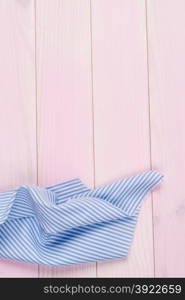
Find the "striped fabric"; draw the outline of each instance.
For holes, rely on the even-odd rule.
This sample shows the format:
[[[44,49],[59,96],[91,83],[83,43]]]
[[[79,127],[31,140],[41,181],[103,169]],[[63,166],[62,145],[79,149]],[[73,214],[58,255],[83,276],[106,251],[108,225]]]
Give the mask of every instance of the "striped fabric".
[[[53,265],[69,265],[102,260],[105,260],[127,256],[131,243],[141,203],[144,197],[150,189],[160,182],[163,176],[156,171],[150,171],[127,178],[94,190],[88,188],[78,179],[71,180],[66,182],[45,188],[25,185],[13,190],[0,193],[0,257],[21,261],[40,264]]]

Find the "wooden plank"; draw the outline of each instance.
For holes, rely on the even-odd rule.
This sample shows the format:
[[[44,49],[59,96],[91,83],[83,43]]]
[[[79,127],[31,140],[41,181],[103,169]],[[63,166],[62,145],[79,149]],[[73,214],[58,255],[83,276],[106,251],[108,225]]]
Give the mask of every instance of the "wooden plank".
[[[185,277],[185,258],[184,254],[185,242],[185,206],[184,202],[185,194],[184,189],[185,167],[184,153],[185,153],[184,125],[185,97],[185,86],[184,82],[185,74],[185,36],[184,32],[185,22],[185,2],[182,0],[177,1],[169,0],[147,1],[148,5],[148,33],[150,76],[151,121],[152,139],[152,158],[153,166],[160,167],[166,177],[163,186],[160,192],[153,195],[154,199],[155,251],[155,273],[156,277]]]
[[[93,64],[93,79],[95,138],[95,180],[96,186],[115,180],[124,176],[131,175],[150,168],[149,133],[147,74],[146,28],[145,25],[145,1],[115,0],[92,0],[92,42]],[[98,263],[98,277],[148,277],[153,276],[153,249],[152,226],[151,196],[149,195],[143,205],[131,251],[128,259]]]
[[[0,187],[1,191],[13,188],[23,184],[36,184],[36,134],[35,121],[36,117],[35,102],[35,68],[34,59],[35,55],[34,50],[34,1],[22,1],[0,0],[0,35],[1,39],[0,56],[0,104],[1,108],[0,113],[0,134],[1,138],[0,157],[1,174]],[[21,263],[0,259],[0,277],[37,277],[38,273],[38,269],[37,265]]]
[[[37,67],[38,109],[39,147],[38,151],[39,159],[39,185],[45,185],[52,184],[76,177],[80,177],[87,184],[92,187],[93,185],[93,140],[92,107],[91,56],[90,31],[90,0],[56,0],[52,1],[48,0],[41,0],[37,2]],[[40,267],[40,277],[87,277],[94,276],[96,271],[95,263],[72,267],[48,267],[44,266]]]

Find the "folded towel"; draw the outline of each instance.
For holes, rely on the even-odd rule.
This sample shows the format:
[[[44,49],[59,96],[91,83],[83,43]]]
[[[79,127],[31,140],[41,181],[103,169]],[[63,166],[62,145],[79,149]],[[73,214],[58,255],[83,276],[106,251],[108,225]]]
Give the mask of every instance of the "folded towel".
[[[0,193],[0,257],[21,261],[39,264],[54,265],[69,265],[123,257],[127,256],[131,243],[140,207],[143,199],[147,192],[162,180],[163,176],[154,170],[133,176],[93,190],[88,188],[82,183],[80,179],[75,179],[56,185],[44,188],[33,186],[24,185],[16,189]]]

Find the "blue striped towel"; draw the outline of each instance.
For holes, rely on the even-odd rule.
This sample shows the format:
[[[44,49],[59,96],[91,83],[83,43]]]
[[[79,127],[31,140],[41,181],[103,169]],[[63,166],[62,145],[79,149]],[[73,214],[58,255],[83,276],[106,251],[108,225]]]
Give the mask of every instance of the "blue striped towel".
[[[160,182],[163,176],[156,171],[148,171],[93,190],[86,187],[79,179],[75,179],[56,185],[44,188],[33,186],[24,185],[16,189],[0,193],[0,257],[21,261],[40,264],[53,265],[69,265],[123,257],[127,256],[131,243],[141,203],[144,197],[150,189]]]

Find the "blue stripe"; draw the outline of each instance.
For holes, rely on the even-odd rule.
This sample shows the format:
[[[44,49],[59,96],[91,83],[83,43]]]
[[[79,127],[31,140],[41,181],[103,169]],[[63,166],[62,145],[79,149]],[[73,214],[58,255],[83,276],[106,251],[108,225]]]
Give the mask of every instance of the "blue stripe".
[[[156,171],[149,171],[98,188],[93,190],[85,186],[80,179],[75,179],[44,188],[33,186],[22,186],[16,189],[6,192],[0,192],[0,257],[32,263],[51,265],[70,265],[88,262],[118,258],[127,256],[133,237],[140,207],[143,199],[150,189],[156,185],[162,180],[163,176]]]

